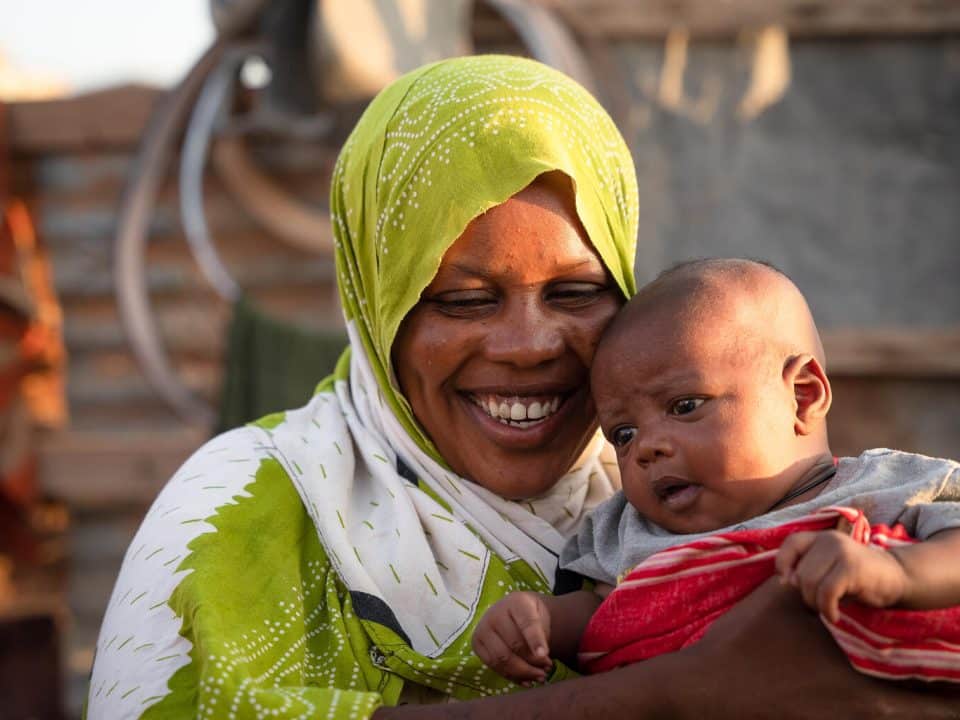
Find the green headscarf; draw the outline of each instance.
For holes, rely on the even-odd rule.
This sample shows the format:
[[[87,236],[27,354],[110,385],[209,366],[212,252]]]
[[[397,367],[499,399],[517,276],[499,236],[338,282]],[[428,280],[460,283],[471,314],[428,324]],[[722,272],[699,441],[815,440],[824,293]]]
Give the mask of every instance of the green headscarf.
[[[445,60],[408,73],[378,95],[365,112],[341,152],[333,174],[331,204],[340,295],[347,319],[354,322],[379,385],[401,423],[422,449],[439,462],[441,458],[416,421],[393,376],[390,359],[392,345],[402,321],[435,275],[443,255],[474,218],[511,197],[545,172],[560,170],[573,180],[578,215],[592,243],[626,297],[636,292],[633,273],[638,207],[636,178],[630,152],[607,113],[585,89],[563,74],[534,61],[509,56],[487,55]]]

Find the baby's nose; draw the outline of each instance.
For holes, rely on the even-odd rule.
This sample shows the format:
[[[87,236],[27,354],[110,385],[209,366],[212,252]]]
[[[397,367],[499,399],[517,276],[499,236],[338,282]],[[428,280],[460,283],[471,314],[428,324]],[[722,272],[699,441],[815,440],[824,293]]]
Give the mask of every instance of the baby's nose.
[[[672,457],[674,453],[672,444],[667,436],[659,435],[639,437],[634,440],[635,446],[635,454],[637,462],[642,465],[646,465],[666,457]]]

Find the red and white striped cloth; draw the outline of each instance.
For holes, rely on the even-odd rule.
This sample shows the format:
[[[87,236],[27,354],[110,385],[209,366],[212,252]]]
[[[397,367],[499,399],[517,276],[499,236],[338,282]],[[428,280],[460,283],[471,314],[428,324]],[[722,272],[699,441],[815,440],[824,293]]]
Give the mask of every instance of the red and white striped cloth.
[[[632,569],[595,612],[581,640],[579,662],[585,672],[599,672],[680,649],[698,641],[717,618],[774,574],[774,557],[785,538],[793,532],[847,528],[856,540],[886,549],[913,542],[901,526],[870,525],[862,512],[846,507],[829,507],[780,526],[718,534],[658,552]],[[939,610],[874,609],[851,601],[841,603],[838,623],[820,617],[854,667],[863,673],[887,679],[915,679],[960,682],[960,606]]]

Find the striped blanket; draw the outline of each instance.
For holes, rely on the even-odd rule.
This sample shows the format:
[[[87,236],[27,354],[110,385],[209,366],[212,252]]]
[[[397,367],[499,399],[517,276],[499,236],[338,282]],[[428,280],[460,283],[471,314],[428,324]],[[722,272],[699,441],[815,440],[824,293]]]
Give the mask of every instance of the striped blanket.
[[[870,525],[862,512],[847,507],[829,507],[777,527],[718,534],[656,553],[630,571],[598,609],[584,633],[579,652],[580,667],[589,672],[599,672],[680,649],[698,641],[717,618],[774,574],[774,558],[783,540],[793,532],[839,528],[849,532],[858,541],[885,549],[913,542],[901,526]],[[875,609],[852,601],[841,603],[839,620],[834,624],[821,614],[821,620],[857,670],[881,678],[960,682],[960,607],[934,610]]]

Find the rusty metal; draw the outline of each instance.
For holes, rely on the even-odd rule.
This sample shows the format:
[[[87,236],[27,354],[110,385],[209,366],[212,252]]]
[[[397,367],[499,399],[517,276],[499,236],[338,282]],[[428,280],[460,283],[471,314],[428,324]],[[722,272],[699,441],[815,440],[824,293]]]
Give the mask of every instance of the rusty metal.
[[[546,7],[528,0],[482,0],[486,5],[496,11],[513,29],[530,52],[532,57],[563,72],[576,80],[592,93],[596,93],[596,83],[587,61],[572,34],[556,13]]]
[[[212,20],[219,36],[223,38],[228,38],[247,33],[254,29],[264,9],[271,0],[209,0],[209,4]]]
[[[257,222],[260,226],[290,245],[309,252],[332,256],[333,247],[329,224],[329,215],[312,207],[295,197],[258,168],[242,138],[238,137],[225,137],[217,140],[212,151],[213,163],[222,182],[232,195]]]

